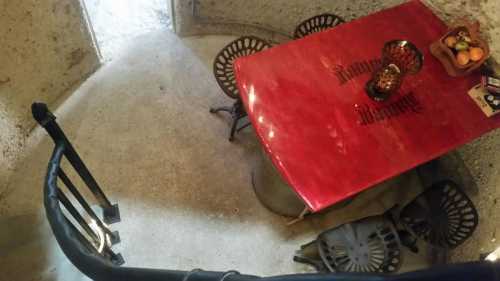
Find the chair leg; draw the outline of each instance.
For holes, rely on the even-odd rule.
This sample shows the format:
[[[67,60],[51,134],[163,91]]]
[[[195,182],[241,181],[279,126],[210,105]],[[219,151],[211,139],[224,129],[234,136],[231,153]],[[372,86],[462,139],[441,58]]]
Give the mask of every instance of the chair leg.
[[[248,123],[239,128],[238,129],[238,125],[239,121],[247,115],[243,108],[242,104],[236,103],[233,107],[234,111],[232,113],[233,125],[232,123],[231,134],[229,140],[231,143],[234,139],[234,137],[235,133],[239,132],[250,125],[250,123]]]
[[[239,119],[237,118],[233,118],[230,134],[229,139],[230,142],[234,141],[234,136],[236,132],[237,126]]]
[[[231,129],[229,137],[229,141],[232,142],[236,133],[249,126],[251,124],[249,123],[248,123],[239,128],[238,127],[239,120],[243,118],[247,115],[244,108],[243,104],[240,100],[236,100],[232,107],[228,107],[226,106],[214,108],[210,108],[210,113],[217,113],[221,111],[230,113],[231,114],[232,122]]]
[[[226,112],[232,113],[233,112],[233,108],[232,107],[222,106],[224,107],[219,107],[215,108],[211,107],[209,111],[211,112],[209,113],[217,113],[221,111]]]
[[[237,129],[237,132],[239,132],[244,129],[251,125],[251,124],[252,123],[248,122],[242,126],[241,127]]]

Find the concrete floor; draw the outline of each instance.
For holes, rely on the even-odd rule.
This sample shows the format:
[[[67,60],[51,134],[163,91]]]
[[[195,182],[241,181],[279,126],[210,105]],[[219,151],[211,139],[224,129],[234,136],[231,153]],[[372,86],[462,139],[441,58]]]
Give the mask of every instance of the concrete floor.
[[[112,201],[120,203],[122,222],[111,227],[121,232],[122,242],[114,248],[123,254],[127,266],[133,266],[189,270],[196,267],[211,270],[236,269],[243,273],[269,275],[310,271],[309,267],[292,262],[292,256],[299,246],[312,240],[322,231],[339,224],[382,212],[396,203],[404,203],[421,191],[421,187],[414,173],[410,172],[363,194],[348,207],[310,218],[290,226],[286,226],[287,219],[273,214],[260,205],[251,188],[250,173],[254,158],[260,148],[251,128],[242,132],[234,143],[226,142],[229,120],[224,116],[215,116],[208,113],[208,106],[226,104],[232,102],[221,93],[211,73],[211,65],[214,55],[233,37],[209,36],[180,39],[169,31],[161,30],[141,36],[121,55],[103,67],[62,103],[55,113],[60,124]],[[1,280],[79,280],[83,278],[64,257],[55,242],[43,216],[42,197],[42,184],[47,164],[53,145],[45,133],[38,127],[29,139],[29,155],[18,168],[8,186],[0,207],[0,235],[0,256]],[[409,257],[407,268],[418,268],[421,264]]]
[[[118,1],[110,0],[83,0],[102,56],[107,61],[112,60],[117,53],[126,48],[131,39],[139,35],[165,28],[172,28],[172,24],[169,13],[168,0],[122,0]]]

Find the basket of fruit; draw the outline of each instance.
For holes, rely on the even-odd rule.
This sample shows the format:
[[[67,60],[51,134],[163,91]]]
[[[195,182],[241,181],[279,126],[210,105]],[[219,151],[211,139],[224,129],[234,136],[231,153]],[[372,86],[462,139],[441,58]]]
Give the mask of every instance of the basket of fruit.
[[[450,76],[460,76],[467,75],[481,66],[489,56],[490,52],[488,45],[479,35],[479,24],[477,21],[473,23],[464,20],[463,23],[451,29],[442,37],[436,42],[431,45],[431,53],[439,59],[447,71]]]

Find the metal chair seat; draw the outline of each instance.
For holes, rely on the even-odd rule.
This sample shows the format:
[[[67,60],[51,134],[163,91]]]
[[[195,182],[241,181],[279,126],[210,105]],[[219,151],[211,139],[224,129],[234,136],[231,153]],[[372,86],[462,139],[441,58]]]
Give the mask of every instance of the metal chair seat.
[[[314,266],[319,272],[351,272],[394,273],[399,269],[402,263],[401,245],[397,231],[392,222],[384,216],[374,216],[350,223],[347,223],[321,233],[316,240],[301,247],[294,259],[297,262],[305,263]]]
[[[435,184],[424,192],[403,208],[400,215],[402,223],[414,234],[432,245],[444,248],[451,249],[455,248],[471,237],[479,222],[478,214],[472,202],[456,183],[449,180],[445,180]]]

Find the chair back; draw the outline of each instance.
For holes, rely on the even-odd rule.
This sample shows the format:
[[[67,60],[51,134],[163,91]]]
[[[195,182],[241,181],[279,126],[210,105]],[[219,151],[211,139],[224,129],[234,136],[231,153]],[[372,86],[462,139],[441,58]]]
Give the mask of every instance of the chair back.
[[[314,33],[320,32],[325,30],[336,26],[345,22],[342,18],[334,14],[325,13],[325,14],[318,15],[307,19],[299,24],[296,28],[294,34],[294,39],[299,39],[305,37]]]
[[[270,44],[264,40],[253,36],[244,36],[233,41],[223,48],[217,55],[214,61],[213,70],[217,82],[225,94],[231,98],[235,99],[239,99],[239,91],[236,82],[235,74],[233,68],[235,60],[240,57],[251,55],[272,47]]]

